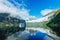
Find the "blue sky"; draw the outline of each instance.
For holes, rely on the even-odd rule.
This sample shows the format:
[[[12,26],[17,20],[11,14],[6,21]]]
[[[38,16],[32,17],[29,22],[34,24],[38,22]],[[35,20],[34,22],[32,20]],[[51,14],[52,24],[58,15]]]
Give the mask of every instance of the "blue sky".
[[[56,9],[60,8],[60,0],[23,0],[24,2],[27,6],[26,8],[31,10],[29,14],[33,16],[36,16],[38,18],[42,17],[42,14],[40,12],[41,10],[48,9]],[[16,2],[21,3],[22,0],[16,0]]]
[[[60,0],[29,0],[28,2],[30,10],[31,10],[30,14],[33,15],[35,15],[37,17],[41,17],[43,15],[39,12],[42,10],[47,9],[56,9],[60,8]]]
[[[29,16],[34,17],[35,16],[36,18],[41,18],[45,14],[51,11],[60,8],[60,0],[8,0],[9,2],[7,2],[7,0],[2,0],[0,1],[0,10],[4,10],[5,11],[5,10],[8,11],[9,10],[9,12],[12,12],[12,13],[20,13],[20,14],[17,14],[21,16],[22,15],[22,17],[29,17]],[[24,7],[26,8],[23,10],[23,11],[20,10],[18,10],[21,9],[21,7],[23,7],[23,6],[20,5],[21,3],[23,1],[25,6]],[[28,9],[26,11],[24,11],[25,9]],[[11,7],[9,7],[9,4]],[[12,3],[11,5],[10,3]],[[4,7],[5,9],[3,9]],[[11,8],[11,9],[8,9]],[[9,2],[11,2],[9,3]],[[2,4],[4,4],[2,5]],[[13,4],[13,5],[12,5]],[[15,7],[16,7],[16,8]],[[13,10],[13,11],[12,11]],[[29,10],[30,10],[30,11]],[[24,12],[23,11],[24,11]],[[28,11],[29,11],[29,12]],[[21,12],[21,13],[20,12]],[[14,14],[15,15],[15,14]]]

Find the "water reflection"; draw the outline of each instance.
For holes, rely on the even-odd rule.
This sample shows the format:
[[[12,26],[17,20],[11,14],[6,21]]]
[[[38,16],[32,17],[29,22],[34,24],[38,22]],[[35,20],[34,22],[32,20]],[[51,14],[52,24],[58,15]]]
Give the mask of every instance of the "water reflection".
[[[22,31],[19,31],[9,36],[8,36],[6,40],[52,40],[54,39],[50,37],[45,33],[41,32],[42,31],[32,30],[26,30]],[[53,38],[54,37],[55,39],[60,40],[58,39],[57,38],[56,36],[51,34]]]
[[[13,34],[6,39],[7,40],[27,40],[28,36],[30,35],[29,31],[24,30],[26,31],[21,32],[23,31],[15,32],[17,33]]]

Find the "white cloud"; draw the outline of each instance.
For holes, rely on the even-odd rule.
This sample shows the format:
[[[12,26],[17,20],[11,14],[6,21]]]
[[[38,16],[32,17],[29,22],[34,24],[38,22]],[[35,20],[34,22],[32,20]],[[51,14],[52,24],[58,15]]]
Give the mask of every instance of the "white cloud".
[[[49,15],[35,20],[29,21],[26,22],[39,22],[48,21],[48,17],[54,15],[52,14]],[[40,12],[43,16],[53,11],[52,9],[43,9],[45,10],[41,10]]]
[[[49,20],[48,19],[48,17],[43,17],[35,20],[31,20],[25,22],[41,22]]]
[[[44,16],[46,16],[41,18],[43,19],[40,20],[45,21],[47,21],[49,16],[52,16],[54,14],[51,14],[47,16],[44,15],[46,15],[51,12],[55,10],[56,9],[43,9],[45,10],[41,10],[40,13]]]
[[[20,9],[14,6],[13,4],[6,0],[0,0],[0,12],[7,12],[11,14],[11,16],[18,16],[26,20],[27,19],[31,17],[29,14],[29,10],[28,10],[24,8]],[[18,3],[14,1],[16,5],[17,3],[18,5],[17,6],[19,7],[24,4],[19,5]]]
[[[47,14],[49,14],[47,13],[54,11],[51,9],[43,9],[45,10],[41,10],[40,12],[43,16]]]
[[[36,16],[32,16],[29,18],[33,19],[37,19]]]

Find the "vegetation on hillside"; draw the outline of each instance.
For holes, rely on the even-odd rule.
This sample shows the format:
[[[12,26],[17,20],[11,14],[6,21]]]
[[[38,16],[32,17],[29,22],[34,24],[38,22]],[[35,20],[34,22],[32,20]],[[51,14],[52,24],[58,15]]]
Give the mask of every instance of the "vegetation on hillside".
[[[55,11],[53,11],[44,16],[47,16],[53,14],[52,16],[48,18],[48,21],[39,22],[35,22],[33,23],[34,22],[29,22],[25,23],[27,24],[27,27],[34,27],[43,28],[51,30],[51,32],[56,34],[56,35],[60,36],[60,9],[59,9]]]
[[[59,37],[60,35],[60,9],[58,10],[55,12],[54,11],[54,15],[52,19],[51,17],[47,24],[47,26],[51,28]]]
[[[31,22],[27,22],[26,24],[28,24],[25,26],[30,27],[41,28],[43,28],[47,29],[48,28],[45,23],[47,22],[33,22],[35,23]]]
[[[11,17],[9,13],[0,13],[0,40],[5,40],[6,38],[7,37],[13,34],[14,33],[15,33],[19,31],[25,30],[26,25],[25,20],[16,18],[17,17]],[[21,25],[25,25],[22,27],[18,26],[22,23],[25,23]]]

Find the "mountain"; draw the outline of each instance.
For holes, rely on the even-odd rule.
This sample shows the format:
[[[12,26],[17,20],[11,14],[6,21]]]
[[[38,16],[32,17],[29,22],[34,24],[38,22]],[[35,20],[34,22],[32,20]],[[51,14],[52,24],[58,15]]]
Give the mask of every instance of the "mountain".
[[[25,22],[41,22],[49,20],[48,19],[48,17],[43,17],[41,18],[33,20],[29,20]]]

